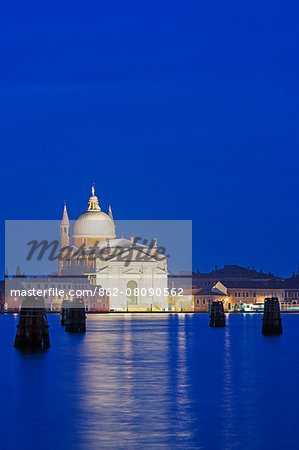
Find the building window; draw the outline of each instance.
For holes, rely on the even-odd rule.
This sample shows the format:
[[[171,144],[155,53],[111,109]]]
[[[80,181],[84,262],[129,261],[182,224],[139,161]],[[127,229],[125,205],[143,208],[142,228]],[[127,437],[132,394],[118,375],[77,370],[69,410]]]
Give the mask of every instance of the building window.
[[[248,292],[246,292],[246,296],[248,299]]]
[[[256,297],[256,293],[254,291],[253,293],[253,297]]]
[[[86,245],[87,241],[87,239],[85,238],[83,238],[83,244]]]
[[[239,293],[238,291],[238,297],[242,296],[241,295],[240,291]]]
[[[205,299],[203,299],[202,302],[203,306],[206,302]]]
[[[64,228],[64,234],[68,233],[67,232],[67,228],[65,226]]]
[[[196,302],[197,305],[199,305],[199,299],[197,299]]]
[[[235,293],[235,297],[238,297],[238,293],[236,291]]]
[[[131,295],[129,295],[127,296],[128,300],[128,304],[132,305],[136,305],[137,303],[137,297],[134,292],[135,288],[137,288],[137,284],[136,281],[132,280],[127,283],[127,293]]]

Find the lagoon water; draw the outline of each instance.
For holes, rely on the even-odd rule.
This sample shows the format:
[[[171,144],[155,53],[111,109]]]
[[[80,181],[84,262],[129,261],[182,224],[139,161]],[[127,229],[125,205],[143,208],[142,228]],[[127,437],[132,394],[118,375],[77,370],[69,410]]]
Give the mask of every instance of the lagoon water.
[[[0,315],[1,399],[1,449],[124,449],[128,448],[175,449],[298,449],[299,435],[299,314],[283,314],[284,334],[278,337],[264,337],[261,333],[261,315],[228,315],[226,328],[211,329],[208,325],[209,317],[205,314],[126,314],[88,315],[86,335],[65,333],[58,315],[49,315],[51,347],[47,352],[24,353],[12,347],[18,319],[16,315]]]

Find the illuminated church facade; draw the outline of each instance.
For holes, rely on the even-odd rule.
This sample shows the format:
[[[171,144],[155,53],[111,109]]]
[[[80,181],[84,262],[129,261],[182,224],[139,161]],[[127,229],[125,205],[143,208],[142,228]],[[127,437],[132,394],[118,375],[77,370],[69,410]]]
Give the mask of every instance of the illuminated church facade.
[[[65,204],[60,227],[60,254],[58,271],[60,276],[80,276],[88,277],[92,285],[100,289],[104,289],[109,297],[109,307],[111,311],[143,311],[148,310],[168,311],[168,298],[167,294],[168,278],[167,258],[158,251],[157,240],[153,238],[153,244],[149,246],[136,242],[133,237],[129,239],[117,237],[112,211],[110,205],[107,215],[101,208],[93,186],[92,194],[89,200],[87,210],[78,217],[71,228],[66,206]]]

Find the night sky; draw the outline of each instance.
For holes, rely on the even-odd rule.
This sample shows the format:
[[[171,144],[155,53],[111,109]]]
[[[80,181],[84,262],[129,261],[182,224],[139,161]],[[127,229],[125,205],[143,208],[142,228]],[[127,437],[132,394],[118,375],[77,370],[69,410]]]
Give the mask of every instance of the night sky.
[[[209,272],[215,265],[230,264],[250,265],[285,276],[298,269],[298,73],[298,2],[288,1],[144,1],[27,1],[12,1],[0,6],[1,63],[0,80],[1,197],[2,273],[4,265],[4,219],[59,219],[62,213],[63,201],[67,200],[69,215],[73,220],[86,208],[91,186],[94,181],[101,206],[106,211],[110,200],[115,219],[193,219],[193,268]]]

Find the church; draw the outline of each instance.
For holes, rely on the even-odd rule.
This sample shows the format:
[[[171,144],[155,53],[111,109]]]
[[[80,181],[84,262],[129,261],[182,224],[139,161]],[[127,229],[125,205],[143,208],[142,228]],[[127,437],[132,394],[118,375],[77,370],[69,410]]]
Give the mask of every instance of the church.
[[[93,186],[86,211],[77,218],[71,227],[65,203],[60,227],[60,247],[58,269],[59,276],[87,277],[98,292],[105,292],[109,297],[109,311],[168,311],[168,278],[167,257],[159,252],[157,245],[157,239],[153,238],[151,245],[144,245],[133,237],[129,239],[116,237],[116,228],[110,205],[107,215],[101,208]]]

